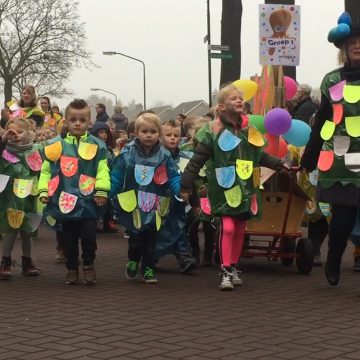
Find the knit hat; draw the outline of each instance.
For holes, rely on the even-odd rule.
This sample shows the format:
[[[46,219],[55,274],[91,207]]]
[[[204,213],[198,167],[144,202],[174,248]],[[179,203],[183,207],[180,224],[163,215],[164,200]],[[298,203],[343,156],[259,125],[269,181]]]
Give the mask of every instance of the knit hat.
[[[108,137],[106,143],[108,145],[110,145],[112,142],[113,138],[108,124],[103,122],[98,122],[100,121],[96,122],[95,123],[91,129],[89,131],[91,135],[97,136],[98,131],[103,129],[106,130]]]
[[[353,24],[350,16],[348,12],[343,12],[338,19],[338,25],[330,30],[328,34],[328,41],[334,44],[339,49],[344,42],[344,41],[355,35],[360,35],[360,23]]]

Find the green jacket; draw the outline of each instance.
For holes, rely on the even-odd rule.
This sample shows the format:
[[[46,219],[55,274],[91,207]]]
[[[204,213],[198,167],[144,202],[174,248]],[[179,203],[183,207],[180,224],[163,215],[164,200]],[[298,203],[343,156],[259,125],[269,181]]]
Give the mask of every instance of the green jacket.
[[[94,196],[98,196],[107,197],[107,193],[110,189],[110,182],[109,169],[107,163],[107,151],[105,143],[93,136],[86,133],[78,141],[76,137],[67,134],[65,138],[57,137],[51,140],[44,148],[44,160],[39,181],[39,197],[49,197],[49,202],[44,211],[44,215],[49,215],[58,220],[75,220],[83,218],[97,218],[98,210],[94,201]]]

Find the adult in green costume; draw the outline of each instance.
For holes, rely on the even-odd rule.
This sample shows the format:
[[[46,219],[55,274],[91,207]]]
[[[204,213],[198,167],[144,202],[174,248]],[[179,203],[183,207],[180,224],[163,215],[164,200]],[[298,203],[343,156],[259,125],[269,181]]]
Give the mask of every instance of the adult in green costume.
[[[360,120],[360,60],[360,24],[352,24],[349,14],[344,13],[339,17],[338,26],[329,32],[328,40],[340,49],[340,56],[343,66],[326,74],[321,85],[322,94],[320,108],[316,115],[315,121],[310,138],[301,161],[302,167],[308,171],[313,171],[318,165],[319,171],[319,179],[317,191],[317,201],[331,203],[332,217],[329,228],[329,239],[327,259],[325,270],[326,278],[331,285],[337,285],[339,281],[341,260],[350,234],[354,226],[357,214],[357,209],[360,205]]]

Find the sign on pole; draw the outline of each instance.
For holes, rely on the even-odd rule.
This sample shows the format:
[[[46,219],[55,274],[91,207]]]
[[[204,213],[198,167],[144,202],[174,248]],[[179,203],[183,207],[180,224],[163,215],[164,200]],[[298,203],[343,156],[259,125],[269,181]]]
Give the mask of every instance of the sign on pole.
[[[223,59],[232,60],[234,58],[233,53],[229,52],[222,52],[220,53],[211,53],[211,58],[218,59]]]
[[[208,45],[210,46],[210,50],[219,51],[229,51],[230,49],[231,48],[227,45]]]
[[[259,7],[259,43],[260,65],[274,65],[295,66],[299,65],[300,53],[300,6],[288,5],[260,4]]]

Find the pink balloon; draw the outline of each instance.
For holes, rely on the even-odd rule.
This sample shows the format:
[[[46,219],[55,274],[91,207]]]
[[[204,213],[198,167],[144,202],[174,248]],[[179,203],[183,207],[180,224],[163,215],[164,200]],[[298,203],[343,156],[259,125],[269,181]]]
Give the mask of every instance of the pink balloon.
[[[292,122],[291,116],[286,110],[279,108],[275,108],[269,111],[266,113],[264,121],[264,126],[268,133],[272,135],[281,135],[286,133],[291,127],[291,120]]]
[[[297,91],[297,84],[292,78],[285,76],[283,77],[285,92],[285,99],[287,100],[291,100],[295,95]]]

